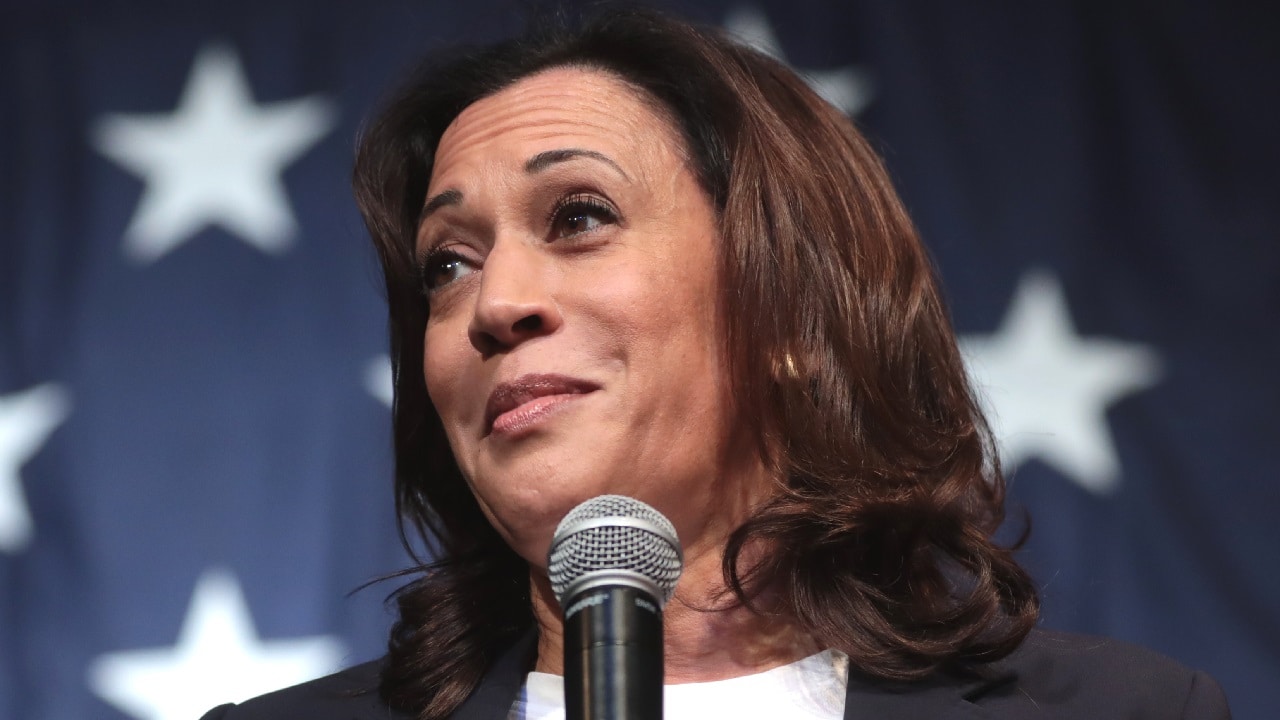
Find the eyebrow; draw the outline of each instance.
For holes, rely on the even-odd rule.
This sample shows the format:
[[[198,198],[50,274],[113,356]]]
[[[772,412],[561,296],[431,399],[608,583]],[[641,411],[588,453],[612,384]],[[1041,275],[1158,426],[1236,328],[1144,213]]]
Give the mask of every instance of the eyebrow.
[[[525,172],[532,174],[541,172],[553,165],[578,158],[588,158],[596,160],[608,165],[630,183],[630,178],[616,162],[607,156],[597,151],[575,148],[567,148],[541,152],[529,159],[525,164]]]
[[[446,206],[456,205],[462,202],[463,196],[461,192],[455,189],[448,189],[430,198],[423,206],[420,212],[418,220],[419,225],[428,217],[437,210]]]
[[[524,168],[527,174],[541,173],[553,165],[579,158],[590,158],[601,162],[611,167],[628,182],[632,181],[625,171],[613,160],[600,152],[577,148],[567,148],[541,152],[526,161]],[[464,198],[460,190],[448,189],[433,196],[424,203],[418,219],[419,225],[440,208],[460,204]]]

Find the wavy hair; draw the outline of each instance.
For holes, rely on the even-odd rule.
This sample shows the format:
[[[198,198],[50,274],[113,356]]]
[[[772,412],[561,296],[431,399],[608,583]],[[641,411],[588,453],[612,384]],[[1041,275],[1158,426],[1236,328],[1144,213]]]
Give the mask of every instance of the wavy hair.
[[[394,429],[396,495],[403,537],[417,532],[435,547],[435,560],[421,560],[420,576],[397,592],[399,611],[380,688],[388,704],[424,718],[445,718],[471,693],[497,654],[533,626],[527,566],[489,525],[459,472],[420,372],[428,308],[416,276],[414,250],[418,216],[431,177],[434,151],[446,127],[469,104],[549,67],[578,66],[612,72],[664,109],[683,135],[689,162],[718,213],[725,338],[732,385],[753,441],[778,481],[779,491],[730,536],[723,567],[727,591],[756,611],[782,614],[846,654],[859,671],[884,680],[911,681],[938,671],[970,670],[1012,652],[1038,619],[1038,596],[1027,574],[992,536],[1003,519],[1004,486],[990,434],[969,384],[932,266],[880,160],[853,124],[782,64],[721,34],[647,11],[610,9],[577,21],[557,18],[516,40],[429,59],[385,104],[360,139],[354,173],[355,195],[385,270],[395,382]],[[771,550],[748,567],[742,550],[761,541]]]

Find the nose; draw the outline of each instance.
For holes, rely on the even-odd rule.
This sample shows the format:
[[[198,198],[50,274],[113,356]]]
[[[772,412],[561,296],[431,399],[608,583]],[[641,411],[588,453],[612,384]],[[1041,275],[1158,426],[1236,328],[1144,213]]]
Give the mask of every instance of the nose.
[[[561,326],[562,320],[545,277],[544,259],[536,249],[518,241],[503,243],[500,239],[486,256],[482,270],[480,287],[468,332],[471,344],[484,356],[511,350],[521,343],[533,338],[552,334]]]

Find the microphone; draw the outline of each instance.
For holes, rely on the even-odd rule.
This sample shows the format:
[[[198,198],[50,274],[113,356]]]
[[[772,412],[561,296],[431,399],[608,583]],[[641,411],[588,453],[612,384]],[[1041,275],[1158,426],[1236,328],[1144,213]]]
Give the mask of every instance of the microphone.
[[[549,580],[564,615],[564,683],[566,720],[661,720],[663,695],[663,647],[662,608],[672,595],[683,566],[682,550],[673,525],[654,508],[630,497],[604,494],[578,505],[564,517],[553,536],[548,561]]]

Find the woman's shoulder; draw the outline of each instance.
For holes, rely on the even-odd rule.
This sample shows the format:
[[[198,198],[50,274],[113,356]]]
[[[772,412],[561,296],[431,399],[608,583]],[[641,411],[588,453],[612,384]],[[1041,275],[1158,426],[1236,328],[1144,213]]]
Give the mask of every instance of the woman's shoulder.
[[[1217,682],[1204,672],[1191,669],[1172,659],[1144,647],[1108,638],[1037,629],[1033,631],[1017,650],[992,668],[1005,682],[994,682],[980,689],[973,701],[992,705],[1028,705],[1032,707],[1070,709],[1072,715],[1080,717],[1223,719],[1230,717],[1225,696]]]
[[[1093,720],[1229,720],[1230,716],[1223,691],[1212,678],[1148,649],[1117,640],[1037,629],[1008,657],[963,673],[943,673],[906,685],[880,682],[852,670],[846,707],[853,711],[845,717],[873,717],[900,720],[920,717],[943,718],[981,717],[998,720],[1089,718]]]
[[[991,718],[1077,718],[1143,720],[1229,720],[1226,697],[1214,679],[1151,650],[1115,639],[1036,629],[1013,654],[984,668],[976,677],[937,679],[908,687],[893,687],[851,675],[848,702],[881,718],[948,717],[957,707],[977,705]],[[408,716],[394,714],[379,697],[377,690],[381,661],[374,661],[235,705],[224,705],[210,711],[202,720],[278,720],[282,718],[407,720]]]
[[[275,720],[304,717],[315,720],[363,718],[385,720],[402,717],[392,712],[380,698],[377,689],[382,661],[372,661],[305,683],[260,696],[238,704],[226,704],[210,710],[201,720]]]

